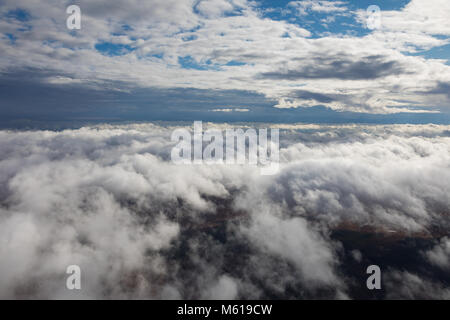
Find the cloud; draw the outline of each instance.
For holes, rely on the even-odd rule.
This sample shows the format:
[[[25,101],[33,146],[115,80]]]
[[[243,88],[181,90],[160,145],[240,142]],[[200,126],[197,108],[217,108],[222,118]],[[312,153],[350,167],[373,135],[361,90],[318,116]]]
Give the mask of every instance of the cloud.
[[[333,58],[314,58],[309,64],[302,64],[297,70],[290,70],[261,73],[260,77],[276,80],[323,79],[360,80],[374,79],[391,75],[398,75],[404,73],[408,73],[407,69],[401,66],[398,62],[392,61],[386,61],[386,58],[381,56],[369,56],[361,58],[358,62],[353,59],[348,59],[344,56]]]
[[[297,98],[307,100],[313,100],[320,103],[328,103],[334,100],[334,99],[324,94],[322,94],[317,92],[313,92],[305,90],[298,90],[294,92],[294,97]]]
[[[288,3],[288,7],[293,7],[299,15],[303,16],[308,14],[307,11],[317,12],[324,13],[328,13],[343,12],[349,9],[345,6],[346,2],[342,1],[333,1],[311,0],[304,0],[302,1],[292,1]]]
[[[343,260],[347,250],[362,250],[359,255],[365,262],[371,254],[362,247],[347,248],[334,233],[347,231],[403,238],[434,239],[448,231],[449,186],[448,181],[449,127],[435,125],[355,126],[281,125],[280,172],[273,176],[260,176],[258,168],[243,166],[209,165],[201,166],[175,165],[170,160],[172,130],[177,127],[151,124],[130,124],[121,126],[104,125],[59,131],[0,131],[2,150],[0,157],[0,270],[0,296],[4,298],[225,298],[353,298],[352,283],[356,281]],[[400,275],[415,280],[401,287],[390,285],[389,297],[411,297],[422,290],[440,289],[436,295],[445,296],[445,289],[435,285],[440,275],[431,273],[422,274],[416,269],[407,271],[415,276]],[[65,289],[65,268],[72,263],[80,265],[83,276],[81,292],[72,292]],[[437,264],[445,260],[445,239],[425,255],[415,248],[419,258]],[[221,129],[227,126],[206,124]]]
[[[450,35],[450,24],[447,18],[447,14],[450,10],[450,6],[448,2],[444,0],[435,0],[431,1],[427,4],[421,1],[417,1],[413,0],[408,2],[401,10],[382,10],[381,13],[382,27],[381,31],[391,31],[405,34],[403,35],[411,34],[418,35],[422,34],[431,35]],[[360,15],[361,21],[365,19],[365,12],[359,10],[358,14]]]
[[[297,217],[284,219],[274,214],[278,208],[271,208],[270,205],[260,205],[252,211],[253,222],[249,228],[244,230],[256,247],[260,247],[261,251],[274,254],[293,263],[299,270],[301,276],[307,286],[314,288],[320,287],[325,285],[334,288],[340,288],[342,285],[336,275],[334,270],[336,261],[333,245],[328,243],[312,228],[307,223],[305,219]],[[304,260],[305,255],[309,258]]]
[[[427,92],[431,94],[446,95],[449,99],[450,97],[450,83],[438,82],[435,88]]]
[[[197,4],[195,8],[203,15],[204,15],[209,18],[216,18],[221,16],[234,10],[235,7],[233,1],[221,0],[214,0],[212,1],[201,1]]]
[[[376,130],[377,134],[386,137],[380,140],[364,141],[359,130],[340,131],[318,134],[314,140],[307,143],[297,142],[281,152],[281,158],[286,162],[279,173],[261,196],[261,190],[250,189],[243,201],[248,209],[254,206],[254,198],[260,201],[263,196],[269,197],[288,211],[291,215],[325,220],[327,224],[338,224],[344,221],[351,221],[359,225],[366,223],[384,229],[399,229],[410,232],[425,231],[434,219],[441,219],[440,213],[430,208],[447,208],[448,200],[440,190],[447,190],[446,182],[440,183],[434,180],[447,171],[447,138],[432,140],[423,140],[417,137],[387,137],[388,133]],[[421,175],[411,175],[411,169],[421,167]],[[369,128],[369,136],[374,133]],[[351,134],[357,135],[350,139]]]
[[[387,277],[386,282],[387,288],[385,289],[389,292],[388,297],[390,299],[402,299],[406,300],[419,299],[419,300],[430,299],[446,300],[450,298],[450,290],[446,288],[439,283],[428,279],[424,279],[415,274],[404,271],[395,271],[390,272]]]
[[[219,109],[215,109],[211,110],[213,112],[246,112],[250,111],[249,109],[245,108],[223,108]]]
[[[216,284],[206,290],[203,296],[204,299],[226,300],[237,299],[238,287],[236,280],[225,275],[219,278]]]
[[[431,264],[435,265],[445,270],[446,270],[450,269],[450,239],[445,237],[440,240],[440,242],[434,248],[426,252],[425,251],[425,255]]]

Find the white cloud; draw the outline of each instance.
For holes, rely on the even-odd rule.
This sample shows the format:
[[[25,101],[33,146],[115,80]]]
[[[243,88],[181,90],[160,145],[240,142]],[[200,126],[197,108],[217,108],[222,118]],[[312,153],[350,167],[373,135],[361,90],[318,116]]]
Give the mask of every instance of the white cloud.
[[[238,290],[238,286],[236,280],[228,276],[224,275],[218,279],[217,283],[213,284],[212,287],[208,288],[203,296],[203,299],[224,300],[229,300],[237,298]]]
[[[215,112],[228,112],[249,112],[250,110],[246,108],[219,108],[217,109],[213,109],[210,111]]]
[[[329,298],[349,298],[347,281],[339,272],[342,246],[330,238],[330,231],[348,226],[355,230],[370,228],[378,233],[405,236],[431,237],[437,225],[443,233],[449,227],[445,211],[449,206],[449,126],[350,126],[285,125],[281,135],[280,172],[273,176],[261,176],[257,168],[242,166],[181,166],[170,163],[170,133],[173,128],[148,124],[119,126],[108,125],[55,132],[46,131],[0,132],[2,151],[0,158],[0,296],[4,298],[20,297],[33,298],[197,298],[205,296],[230,299],[238,297],[261,298],[269,292],[288,298],[286,288],[297,288],[306,297],[314,297],[316,290],[326,289]],[[63,288],[65,267],[70,264],[79,264],[86,278],[81,293],[70,293]],[[426,255],[432,263],[444,265],[448,262],[445,240]],[[209,231],[220,223],[227,242]],[[423,288],[425,279],[417,275],[417,288]],[[405,295],[399,289],[391,294]],[[236,257],[237,247],[242,256]]]
[[[400,271],[394,270],[389,273],[386,278],[388,295],[388,298],[397,300],[400,299],[410,300],[415,299],[422,300],[427,299],[446,300],[450,299],[450,290],[439,283],[425,278],[422,278],[416,274],[405,271]]]
[[[450,269],[450,239],[446,237],[445,237],[443,238],[442,238],[439,244],[438,244],[432,249],[426,252],[425,251],[425,255],[430,262],[431,263],[445,270],[446,270]]]
[[[292,1],[288,3],[288,6],[296,9],[299,15],[303,16],[308,14],[308,11],[323,13],[328,13],[343,12],[349,9],[345,6],[346,2],[342,1],[333,1],[311,0],[304,0],[302,1]]]

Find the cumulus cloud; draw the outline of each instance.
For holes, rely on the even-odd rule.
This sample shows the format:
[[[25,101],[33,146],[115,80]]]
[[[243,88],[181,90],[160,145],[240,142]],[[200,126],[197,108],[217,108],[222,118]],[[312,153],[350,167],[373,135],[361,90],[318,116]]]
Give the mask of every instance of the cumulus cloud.
[[[450,35],[450,24],[447,18],[447,15],[450,10],[450,6],[448,2],[444,0],[435,0],[425,4],[423,1],[409,1],[402,10],[398,11],[390,10],[384,10],[382,13],[382,28],[386,30],[408,34],[421,35],[419,34],[434,35]],[[364,18],[364,12],[357,12],[359,13],[362,21]]]
[[[405,271],[402,272],[395,270],[390,272],[386,278],[386,282],[389,299],[403,299],[407,300],[418,299],[422,300],[427,299],[433,299],[446,300],[450,299],[450,290],[438,282],[429,279],[423,278],[415,274]]]
[[[206,16],[210,18],[216,18],[226,13],[229,13],[235,9],[235,5],[234,5],[233,1],[229,1],[225,0],[215,0],[211,1],[200,1],[196,6],[196,8],[201,14]],[[241,4],[245,2],[246,1],[242,1]],[[238,1],[234,1],[235,2],[240,2]]]
[[[284,79],[288,80],[309,79],[319,79],[326,78],[346,80],[352,80],[373,79],[390,75],[396,75],[409,72],[405,68],[400,66],[398,62],[392,61],[385,61],[385,57],[377,56],[362,57],[360,61],[353,61],[342,56],[334,59],[319,57],[321,58],[314,58],[311,64],[305,65],[302,64],[299,70],[290,70],[275,72],[267,72],[260,75],[264,78],[279,80]]]
[[[198,1],[117,1],[113,3],[106,1],[76,1],[82,9],[83,29],[72,33],[65,28],[65,8],[57,1],[48,0],[37,4],[27,1],[4,1],[1,9],[0,36],[0,69],[3,74],[31,69],[38,73],[53,73],[48,82],[64,86],[80,83],[87,87],[96,87],[113,82],[124,82],[118,89],[125,90],[131,85],[149,89],[160,88],[192,88],[210,90],[233,90],[245,88],[280,102],[295,97],[295,87],[329,96],[344,95],[345,99],[326,101],[310,101],[302,99],[283,107],[307,106],[321,104],[336,110],[376,113],[414,112],[419,108],[423,110],[448,109],[448,96],[444,94],[437,100],[435,93],[427,93],[441,83],[449,83],[450,68],[444,59],[430,59],[420,55],[409,55],[448,44],[448,3],[444,0],[433,0],[425,5],[416,0],[411,1],[403,8],[382,12],[382,29],[362,35],[332,33],[326,36],[311,37],[314,31],[287,19],[276,20],[266,16],[258,2],[230,0]],[[320,13],[332,18],[339,14],[346,14],[364,23],[365,10],[353,11],[342,1],[293,1],[287,7],[302,13]]]
[[[370,253],[361,248],[346,248],[345,238],[336,238],[335,233],[349,231],[403,238],[432,239],[448,233],[449,183],[449,128],[445,126],[345,126],[281,125],[280,171],[274,176],[261,176],[258,168],[236,165],[175,165],[170,160],[172,127],[149,124],[131,124],[118,126],[108,125],[61,131],[1,131],[0,180],[0,296],[4,298],[188,298],[352,298],[352,274],[347,272],[343,258],[347,249],[355,262],[370,259]],[[394,284],[390,288],[392,297],[414,297],[413,291],[438,288],[440,297],[447,294],[435,280],[412,269],[411,274],[393,274],[391,283],[407,276],[408,283],[399,289]],[[439,266],[448,265],[448,244],[446,238],[424,255],[416,249],[419,258]],[[74,293],[65,289],[65,268],[73,263],[81,266],[83,278],[81,291]],[[207,124],[222,130],[227,126]]]
[[[238,291],[238,287],[236,281],[228,276],[224,275],[219,278],[216,284],[212,284],[214,285],[206,290],[203,296],[204,299],[214,299],[225,300],[236,299]]]
[[[312,0],[292,1],[287,5],[296,9],[299,15],[307,15],[307,11],[331,13],[332,12],[343,12],[349,9],[345,6],[345,1],[333,1]]]

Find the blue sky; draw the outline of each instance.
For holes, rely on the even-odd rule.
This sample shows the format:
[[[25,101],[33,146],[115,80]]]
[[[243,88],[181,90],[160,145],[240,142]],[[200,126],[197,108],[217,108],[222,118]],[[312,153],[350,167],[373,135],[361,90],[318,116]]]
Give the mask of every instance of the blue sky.
[[[173,120],[298,122],[449,123],[450,103],[450,39],[450,4],[447,0],[351,1],[305,0],[301,1],[191,0],[113,1],[78,1],[64,2],[49,0],[34,4],[24,0],[14,1],[6,0],[0,6],[0,104],[1,126],[15,126],[21,123],[56,121],[136,121]],[[81,8],[81,30],[69,30],[66,26],[66,7],[75,3]],[[379,27],[368,28],[369,17],[366,10],[372,4],[380,7]]]

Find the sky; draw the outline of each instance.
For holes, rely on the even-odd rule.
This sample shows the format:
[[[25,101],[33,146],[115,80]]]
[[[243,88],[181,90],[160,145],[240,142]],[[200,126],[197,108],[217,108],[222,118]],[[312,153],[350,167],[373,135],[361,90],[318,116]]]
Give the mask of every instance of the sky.
[[[0,298],[195,299],[348,299],[384,298],[393,299],[450,299],[450,0],[350,1],[306,0],[302,1],[194,0],[110,1],[0,0],[0,258]],[[172,137],[177,128],[192,131],[192,121],[205,121],[203,128],[222,132],[230,128],[279,129],[279,170],[272,175],[262,175],[258,166],[223,164],[178,164],[170,158],[178,143]],[[381,265],[383,291],[376,295],[366,289],[367,265]],[[81,266],[83,290],[72,292],[65,287],[67,265]],[[76,4],[81,8],[81,29],[68,29],[66,7]],[[368,16],[367,9],[376,4],[381,12]]]
[[[323,1],[315,0],[293,1],[202,0],[102,1],[48,1],[0,0],[0,126],[9,127],[58,122],[176,121],[248,122],[379,123],[450,123],[450,2],[446,0]],[[68,30],[66,8],[74,3],[81,8],[81,29]],[[380,23],[378,28],[369,27],[367,9],[371,4],[380,7]]]

